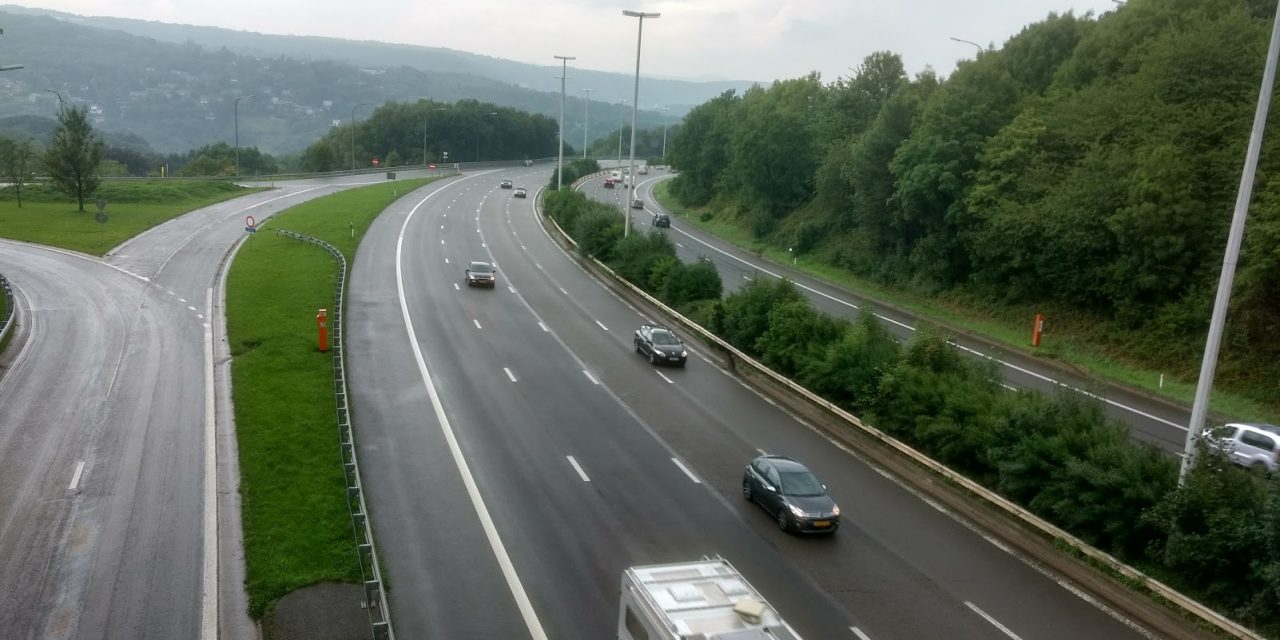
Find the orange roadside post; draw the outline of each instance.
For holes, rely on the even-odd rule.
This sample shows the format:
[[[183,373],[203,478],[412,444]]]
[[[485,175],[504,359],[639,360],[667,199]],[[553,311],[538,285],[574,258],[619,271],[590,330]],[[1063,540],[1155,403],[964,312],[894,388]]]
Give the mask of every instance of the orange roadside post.
[[[323,352],[327,352],[329,348],[327,321],[327,310],[323,308],[319,309],[316,317],[318,332],[318,343],[319,351]]]
[[[1036,314],[1034,320],[1032,340],[1032,346],[1039,347],[1041,343],[1041,338],[1044,326],[1044,316],[1041,314]]]

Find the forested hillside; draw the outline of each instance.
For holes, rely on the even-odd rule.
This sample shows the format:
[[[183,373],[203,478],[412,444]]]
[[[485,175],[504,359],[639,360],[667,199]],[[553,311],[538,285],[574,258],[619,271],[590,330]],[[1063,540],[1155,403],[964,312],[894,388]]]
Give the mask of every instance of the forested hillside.
[[[668,160],[682,172],[671,186],[673,196],[749,227],[763,240],[823,259],[861,277],[1021,318],[1031,311],[1045,311],[1062,327],[1087,332],[1116,356],[1195,380],[1263,68],[1274,3],[1261,0],[1133,0],[1101,16],[1050,15],[994,50],[983,51],[946,78],[906,75],[900,57],[888,51],[867,57],[851,76],[825,84],[815,75],[719,97],[694,109],[669,146]],[[1275,381],[1280,380],[1280,342],[1273,333],[1280,320],[1280,150],[1274,109],[1262,155],[1218,380],[1276,407]]]

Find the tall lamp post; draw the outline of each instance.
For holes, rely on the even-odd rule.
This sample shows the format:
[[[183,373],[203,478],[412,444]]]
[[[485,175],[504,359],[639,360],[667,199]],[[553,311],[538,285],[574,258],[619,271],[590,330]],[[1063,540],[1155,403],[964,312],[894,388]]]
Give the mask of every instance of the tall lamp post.
[[[584,124],[583,160],[587,159],[587,150],[589,131],[589,118],[590,96],[592,89],[582,89],[583,92],[587,94],[586,100]]]
[[[978,49],[979,53],[986,51],[983,47],[974,42],[967,40],[953,37],[949,37],[950,40],[971,45]]]
[[[660,18],[660,13],[649,13],[624,10],[622,15],[638,18],[638,27],[636,65],[633,94],[630,152],[628,173],[624,178],[624,185],[629,181],[630,194],[634,197],[635,182],[634,176],[636,129],[636,119],[638,107],[638,96],[640,61],[641,47],[643,28],[643,19],[648,18]],[[631,209],[629,199],[625,204],[626,210],[626,223],[624,229],[624,237],[628,235],[631,224]]]
[[[619,109],[618,141],[616,166],[620,172],[621,169],[621,154],[622,146],[623,120],[624,110]],[[625,106],[625,101],[621,99],[618,99],[615,104],[620,107]]]
[[[562,189],[563,165],[564,125],[565,82],[567,75],[567,61],[576,59],[576,57],[555,55],[553,57],[562,61],[562,74],[559,79],[561,80],[561,95],[560,108],[559,131],[558,155],[557,174],[557,190]]]
[[[238,131],[238,105],[240,100],[245,99],[253,99],[255,95],[249,95],[247,96],[240,96],[235,99],[233,108],[235,127],[235,150],[236,176],[240,176],[239,142]]]
[[[358,103],[352,107],[351,112],[351,168],[353,172],[356,168],[355,163],[355,133],[354,114],[356,109],[362,106],[367,106],[373,103]]]
[[[663,164],[666,164],[665,154],[666,156],[667,134],[667,129],[669,121],[669,107],[664,107],[660,110],[664,112],[663,125],[663,139],[662,152],[661,156]]]
[[[53,89],[49,88],[45,90],[54,94],[58,98],[59,108],[59,113],[61,116],[64,112],[64,102],[62,97],[60,93]]]

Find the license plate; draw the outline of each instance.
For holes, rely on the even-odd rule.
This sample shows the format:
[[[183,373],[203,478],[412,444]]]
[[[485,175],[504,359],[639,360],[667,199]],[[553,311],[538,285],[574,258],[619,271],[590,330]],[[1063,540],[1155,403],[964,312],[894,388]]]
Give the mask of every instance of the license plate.
[[[826,527],[830,527],[830,521],[824,520],[813,521],[813,526],[819,528]]]

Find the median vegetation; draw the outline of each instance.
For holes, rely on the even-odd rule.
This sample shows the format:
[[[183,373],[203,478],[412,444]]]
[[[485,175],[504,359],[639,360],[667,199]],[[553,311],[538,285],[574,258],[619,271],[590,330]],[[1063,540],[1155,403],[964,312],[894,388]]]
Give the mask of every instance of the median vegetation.
[[[341,460],[333,383],[334,372],[332,354],[318,351],[315,315],[320,308],[332,309],[338,267],[330,254],[314,246],[269,233],[272,228],[286,229],[324,240],[338,248],[352,265],[357,246],[373,219],[401,195],[427,183],[430,179],[389,183],[349,190],[295,206],[271,218],[261,231],[247,239],[230,268],[227,291],[227,328],[232,357],[232,387],[239,450],[249,609],[254,619],[261,619],[285,593],[311,584],[330,581],[357,582],[361,579]]]

